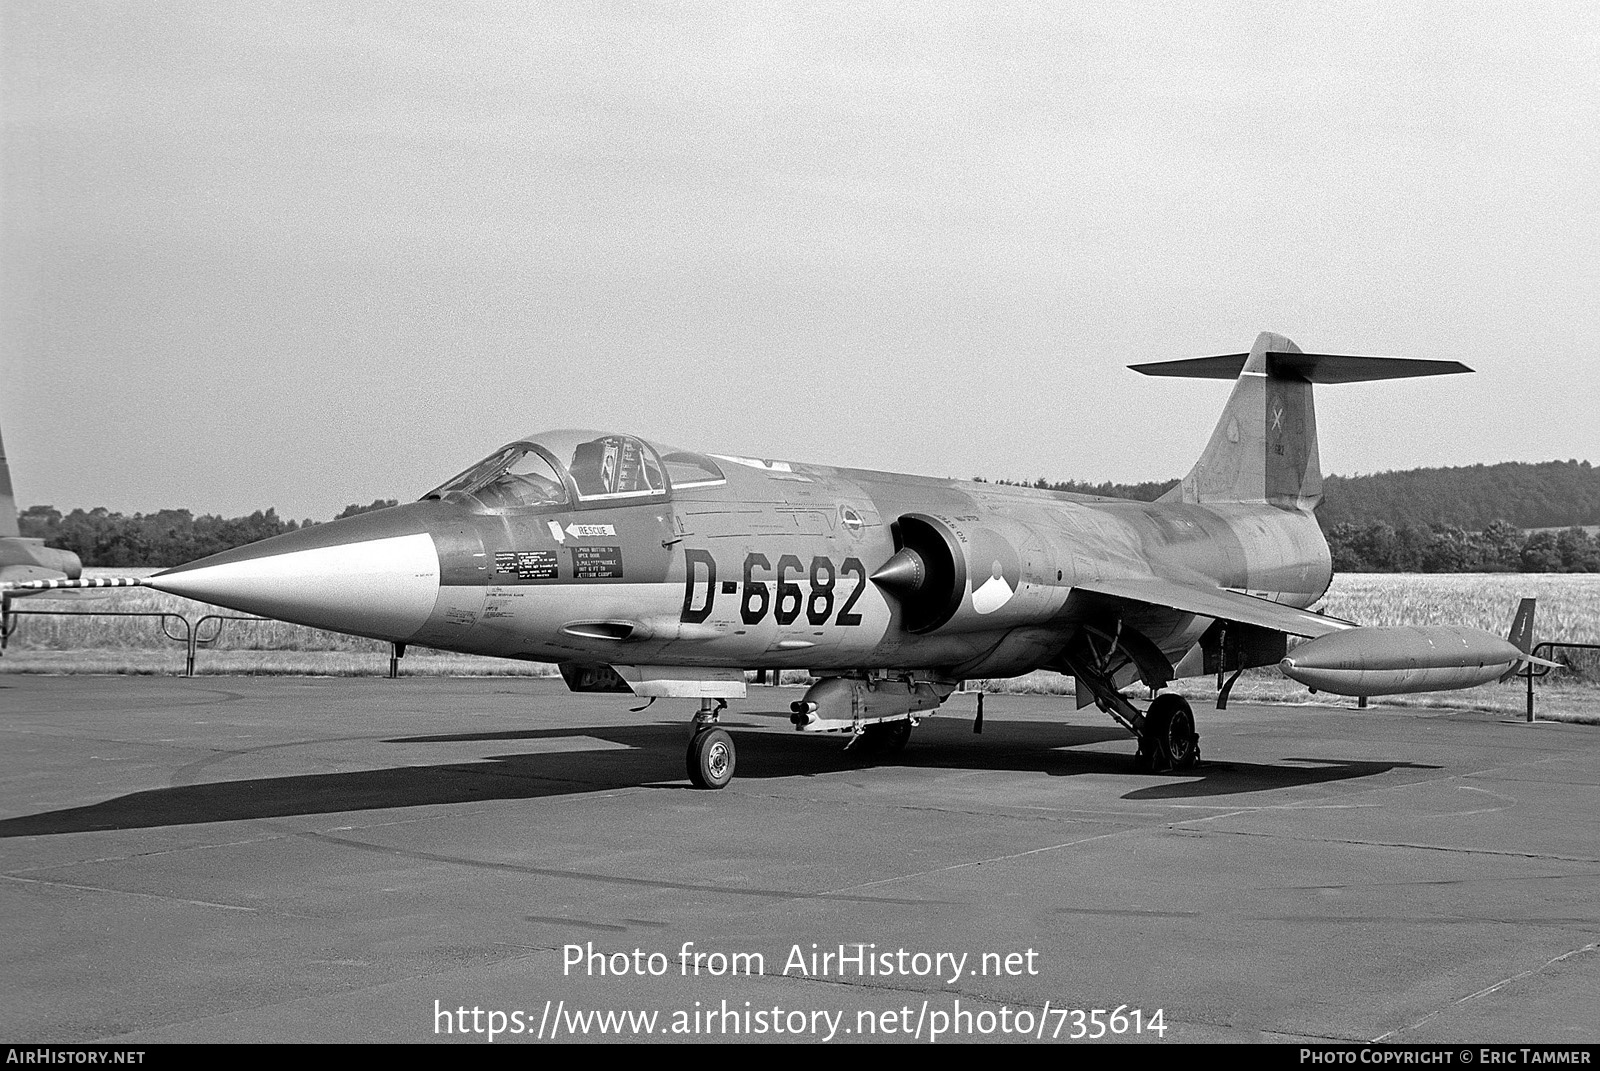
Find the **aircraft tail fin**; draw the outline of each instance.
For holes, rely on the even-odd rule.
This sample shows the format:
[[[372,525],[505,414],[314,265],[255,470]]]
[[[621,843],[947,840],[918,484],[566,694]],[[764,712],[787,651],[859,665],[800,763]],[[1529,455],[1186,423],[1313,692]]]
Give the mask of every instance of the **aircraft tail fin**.
[[[0,538],[20,536],[18,513],[7,462],[5,457],[3,441],[0,441]]]
[[[1525,598],[1521,600],[1507,639],[1523,653],[1531,653],[1536,602],[1536,598]]]
[[[1507,637],[1508,641],[1525,655],[1532,653],[1536,598],[1523,598],[1520,602]],[[1518,665],[1499,679],[1503,683],[1513,678],[1522,667]]]
[[[1358,382],[1472,371],[1458,362],[1306,353],[1284,336],[1263,331],[1249,353],[1134,365],[1132,369],[1146,375],[1237,380],[1232,394],[1201,458],[1180,484],[1163,496],[1163,501],[1268,503],[1287,509],[1314,510],[1323,495],[1311,385]]]

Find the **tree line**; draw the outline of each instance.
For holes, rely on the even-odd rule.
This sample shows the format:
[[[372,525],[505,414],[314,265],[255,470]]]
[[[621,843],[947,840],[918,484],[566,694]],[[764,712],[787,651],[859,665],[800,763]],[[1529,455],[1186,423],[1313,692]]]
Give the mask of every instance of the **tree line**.
[[[1587,461],[1570,460],[1535,463],[1512,462],[1451,468],[1426,468],[1346,477],[1330,475],[1323,479],[1323,500],[1316,513],[1325,533],[1342,524],[1386,523],[1397,529],[1420,525],[1480,532],[1499,519],[1521,529],[1600,525],[1600,472]],[[997,483],[1151,502],[1179,483],[1177,479],[1128,484],[1071,480],[1052,482],[1041,477],[1033,482],[1001,480]]]
[[[1411,470],[1350,477],[1325,476],[1323,501],[1316,512],[1338,572],[1600,572],[1600,543],[1581,526],[1600,525],[1600,473],[1587,461],[1573,460]],[[1175,480],[1133,483],[1039,480],[1025,485],[1043,489],[1151,502],[1179,483]],[[999,480],[1000,484],[1023,485],[1017,481]]]
[[[1383,521],[1341,523],[1325,531],[1336,572],[1600,572],[1600,543],[1581,527],[1527,532],[1504,520],[1495,520],[1481,531],[1468,531],[1456,526],[1406,525],[1398,529]]]
[[[1588,462],[1575,460],[1412,470],[1350,477],[1325,476],[1323,503],[1316,512],[1339,572],[1472,572],[1487,571],[1600,572],[1600,542],[1579,525],[1600,525],[1600,473]],[[175,509],[127,516],[100,508],[63,513],[49,506],[33,506],[19,516],[22,534],[77,553],[86,565],[109,567],[172,566],[317,523],[280,519],[272,508],[232,519]],[[1152,502],[1176,484],[1176,480],[1132,483],[1039,480],[1030,487]],[[335,520],[397,504],[395,499],[348,505]]]
[[[90,510],[76,509],[66,514],[48,505],[34,505],[18,514],[21,536],[44,539],[47,545],[75,552],[86,566],[116,568],[173,566],[318,523],[309,519],[299,522],[281,519],[273,508],[232,519],[209,514],[197,517],[187,510],[166,510],[129,516],[99,507]],[[397,499],[377,500],[366,506],[352,504],[339,513],[335,520],[397,504]]]
[[[1317,512],[1325,533],[1345,523],[1368,524],[1381,521],[1398,529],[1418,525],[1481,532],[1500,519],[1520,529],[1563,528],[1600,524],[1600,472],[1587,461],[1568,460],[1537,463],[1507,463],[1449,468],[1427,468],[1349,477],[1329,476],[1324,479],[1324,499]]]

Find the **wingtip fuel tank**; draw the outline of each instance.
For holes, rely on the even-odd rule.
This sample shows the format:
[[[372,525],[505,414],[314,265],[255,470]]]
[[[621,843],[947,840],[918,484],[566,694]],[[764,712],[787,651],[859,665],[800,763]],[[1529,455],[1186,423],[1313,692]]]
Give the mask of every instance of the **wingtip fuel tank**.
[[[1313,689],[1341,695],[1366,697],[1464,688],[1488,683],[1520,668],[1531,657],[1508,640],[1487,631],[1463,626],[1407,626],[1399,627],[1362,627],[1331,633],[1297,646],[1278,666],[1285,675]]]

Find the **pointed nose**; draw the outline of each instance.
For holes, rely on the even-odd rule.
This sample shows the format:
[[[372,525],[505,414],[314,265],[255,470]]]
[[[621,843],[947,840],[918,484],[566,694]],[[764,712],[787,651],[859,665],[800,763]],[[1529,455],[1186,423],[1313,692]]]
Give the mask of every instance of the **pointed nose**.
[[[927,578],[927,566],[921,555],[912,547],[905,547],[894,554],[885,564],[872,574],[870,579],[875,583],[903,597],[913,596],[920,592]]]
[[[400,506],[291,532],[157,573],[148,583],[159,590],[249,613],[324,629],[403,642],[418,631],[432,613],[439,594],[440,558],[432,533],[438,519],[439,503],[425,502]]]

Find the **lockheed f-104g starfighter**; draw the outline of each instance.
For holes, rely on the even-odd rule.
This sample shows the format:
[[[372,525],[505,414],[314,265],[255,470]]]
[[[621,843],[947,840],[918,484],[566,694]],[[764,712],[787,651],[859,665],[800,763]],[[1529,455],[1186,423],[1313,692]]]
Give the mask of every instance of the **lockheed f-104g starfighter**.
[[[43,581],[33,587],[129,583],[307,626],[450,651],[556,663],[571,689],[699,700],[686,762],[695,785],[720,788],[734,776],[735,744],[717,720],[728,699],[746,695],[746,670],[804,670],[817,679],[792,710],[799,731],[847,733],[862,750],[888,752],[903,747],[917,719],[938,708],[965,678],[1006,678],[1048,668],[1074,677],[1079,707],[1094,703],[1137,738],[1136,762],[1142,769],[1187,770],[1199,757],[1192,707],[1166,687],[1177,678],[1279,664],[1291,677],[1336,693],[1362,695],[1472,686],[1512,674],[1532,659],[1526,646],[1468,628],[1367,629],[1311,611],[1331,582],[1330,553],[1313,512],[1322,496],[1312,386],[1471,371],[1455,362],[1304,353],[1285,337],[1263,332],[1248,353],[1132,366],[1144,374],[1234,379],[1235,386],[1201,459],[1174,489],[1153,503],[683,450],[623,433],[556,430],[508,443],[415,502],[295,531],[132,581]],[[1143,708],[1124,692],[1139,681],[1155,695]],[[1288,636],[1311,639],[1289,654]]]

